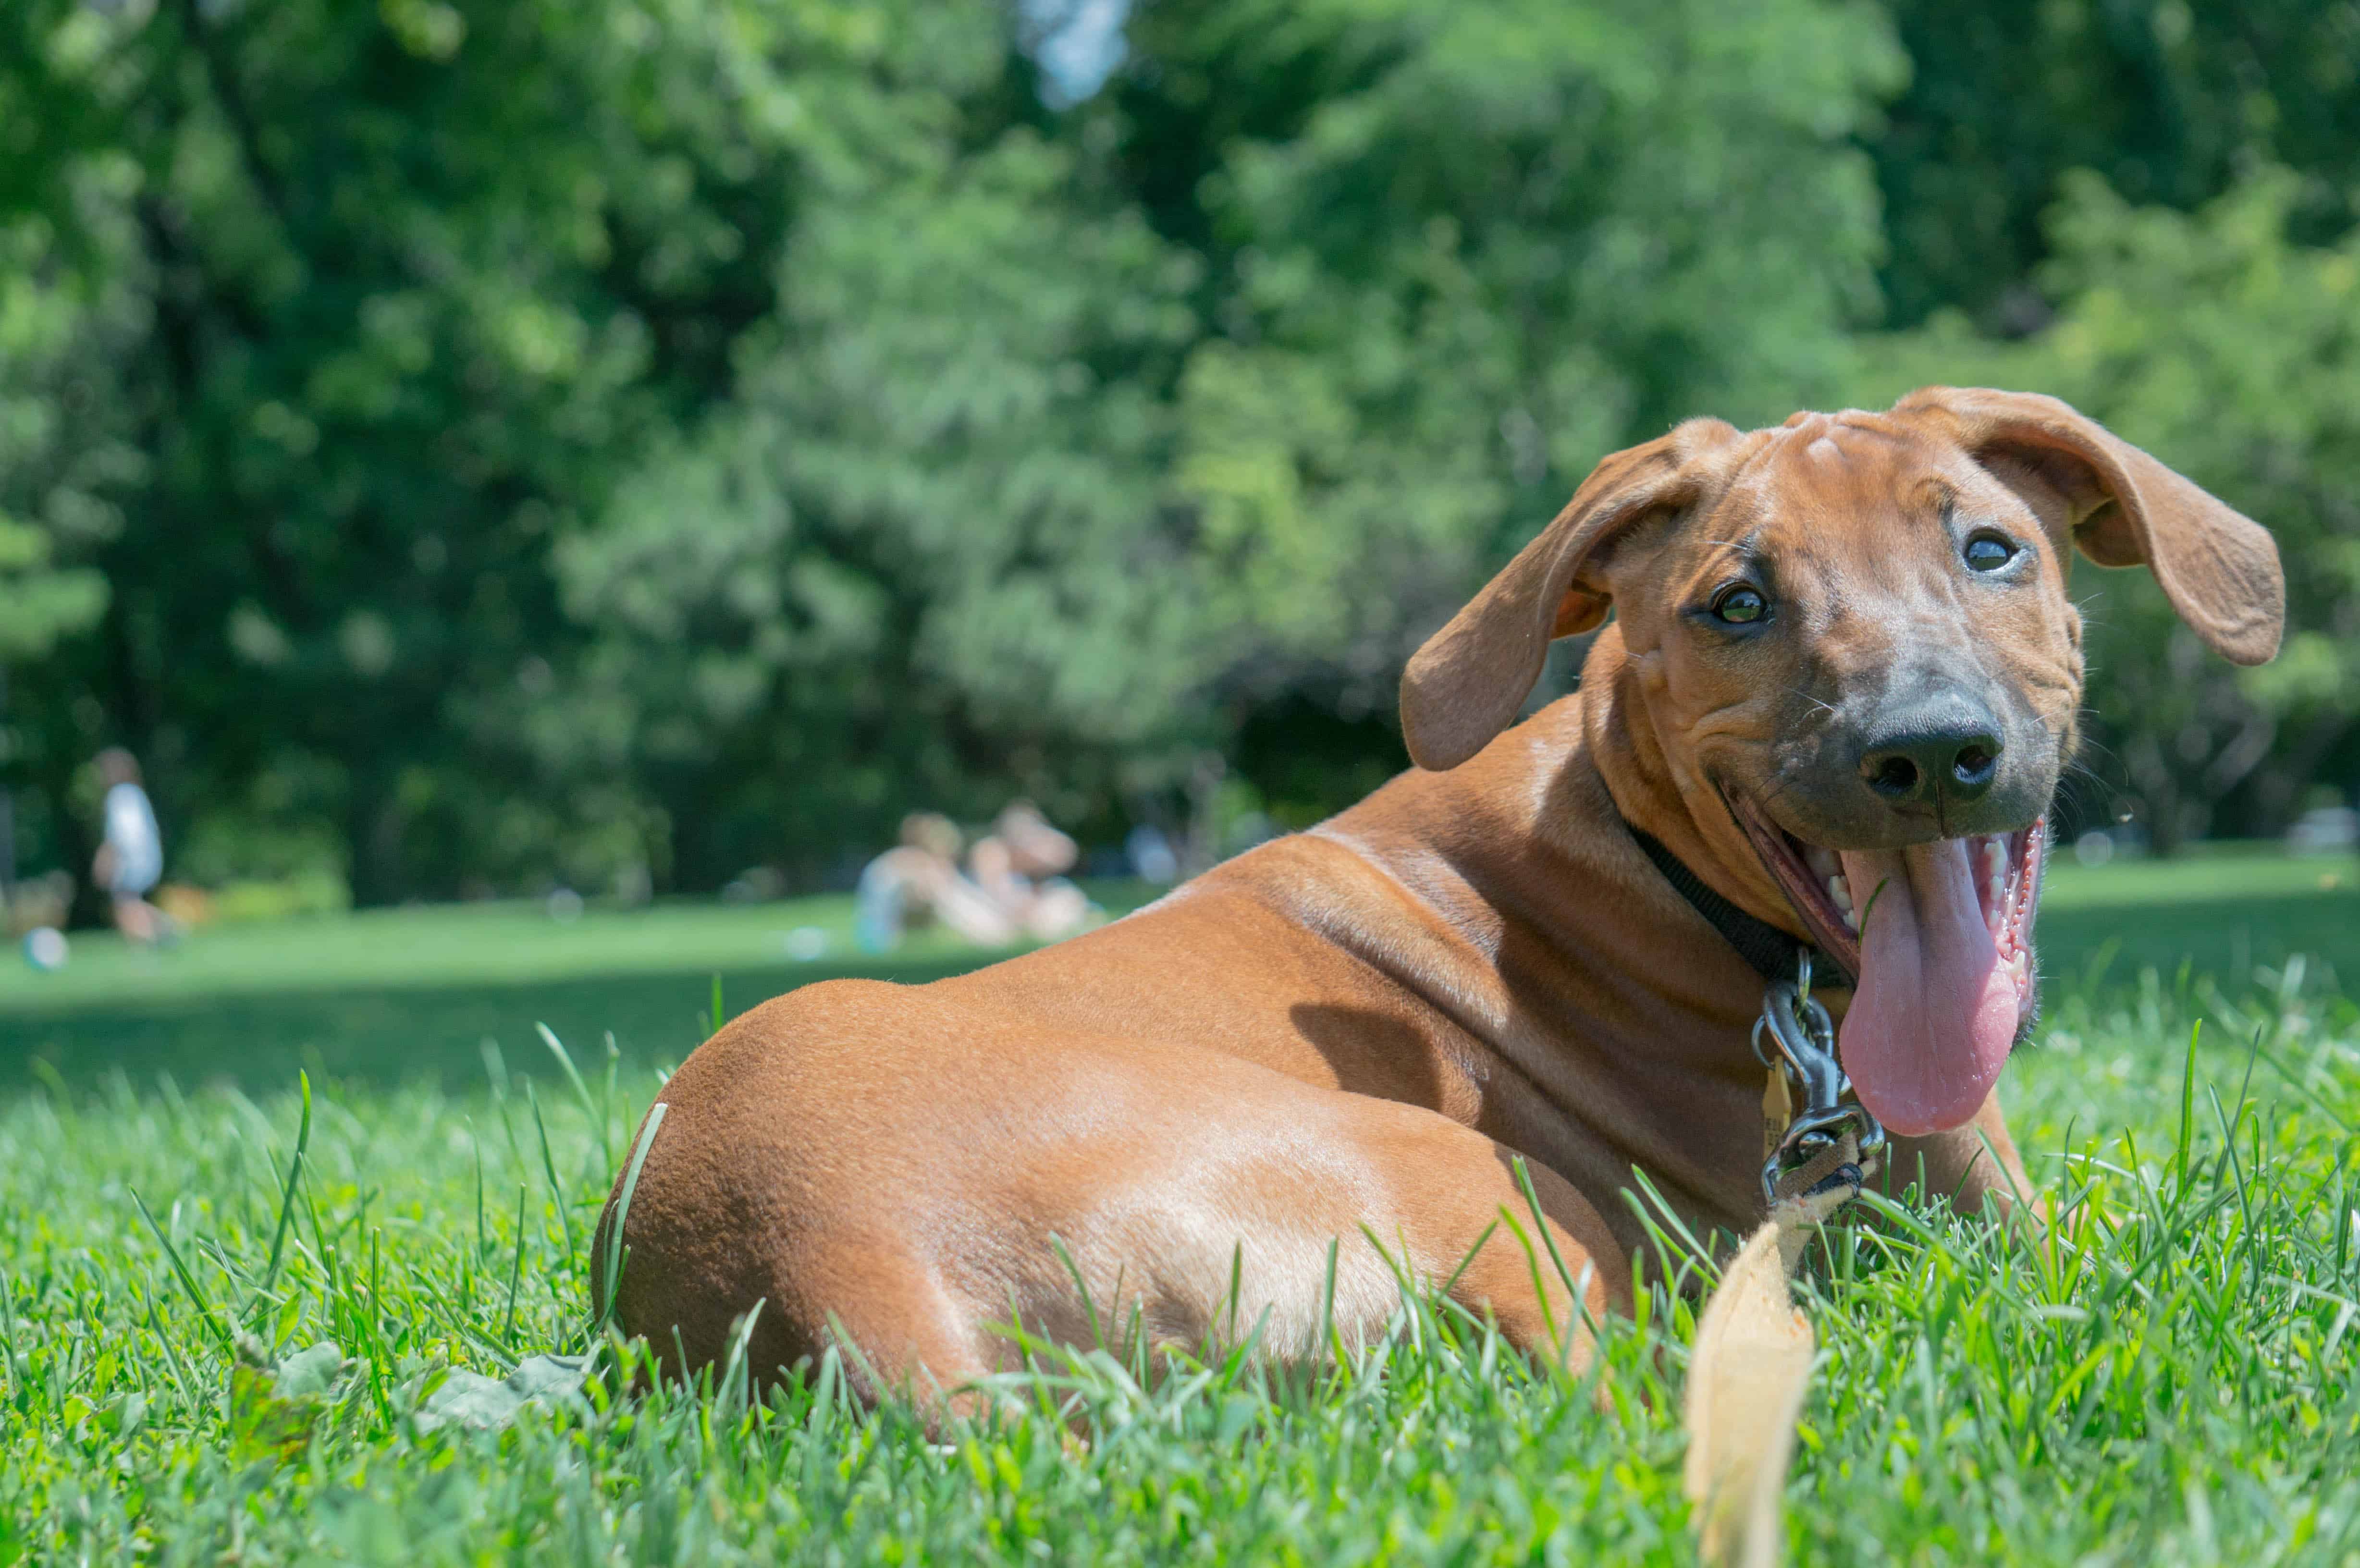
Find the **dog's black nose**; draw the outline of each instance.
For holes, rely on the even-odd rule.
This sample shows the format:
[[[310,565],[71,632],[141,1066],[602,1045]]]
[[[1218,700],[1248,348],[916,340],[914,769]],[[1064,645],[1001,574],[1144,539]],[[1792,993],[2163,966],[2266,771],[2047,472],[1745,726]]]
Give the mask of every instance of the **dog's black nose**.
[[[1997,724],[1986,709],[1955,697],[1892,716],[1865,746],[1859,771],[1870,789],[1889,802],[1973,802],[1987,794],[1995,779],[2003,745]]]

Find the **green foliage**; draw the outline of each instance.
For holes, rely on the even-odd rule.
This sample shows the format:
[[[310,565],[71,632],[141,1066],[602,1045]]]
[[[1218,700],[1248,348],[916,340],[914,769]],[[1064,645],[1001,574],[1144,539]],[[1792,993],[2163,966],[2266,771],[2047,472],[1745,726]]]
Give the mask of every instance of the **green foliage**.
[[[737,396],[703,432],[629,482],[600,526],[568,542],[560,562],[576,615],[628,633],[595,655],[604,720],[632,711],[630,740],[552,712],[545,727],[697,766],[665,806],[677,848],[734,811],[764,811],[791,844],[858,824],[872,843],[913,797],[971,809],[1014,784],[1086,819],[1097,800],[1176,778],[1208,692],[1357,689],[1365,712],[1409,640],[1461,596],[1561,484],[1668,406],[1733,392],[1768,408],[1797,384],[1797,345],[1828,355],[1845,304],[1863,300],[1874,240],[1863,164],[1841,145],[1846,110],[1895,65],[1888,46],[1850,15],[1795,6],[1688,60],[1696,18],[1545,16],[1513,7],[1328,6],[1265,34],[1240,28],[1252,7],[1157,7],[1140,17],[1141,71],[1061,148],[1019,126],[993,143],[910,153],[891,174],[813,198],[782,261],[778,314],[740,344]],[[1156,83],[1212,104],[1261,92],[1289,59],[1339,85],[1283,136],[1221,146]],[[1212,160],[1193,211],[1134,212],[1107,206],[1099,144],[1117,162]],[[1742,289],[1761,305],[1740,332],[1691,331],[1705,300]],[[1676,77],[1729,106],[1726,115],[1689,120],[1663,104],[1661,84]],[[1774,231],[1768,245],[1740,245],[1710,212],[1717,201]],[[1346,91],[1355,59],[1389,62]]]
[[[73,771],[101,739],[128,738],[148,760],[175,843],[334,842],[356,899],[542,879],[711,887],[755,858],[820,877],[923,801],[978,815],[1022,789],[1069,820],[1110,825],[1272,700],[1349,698],[1368,713],[1405,641],[1468,588],[1599,452],[1699,401],[1769,411],[1820,387],[1844,317],[1864,313],[1876,239],[1864,161],[1844,143],[1898,63],[1873,13],[1784,0],[1732,23],[1717,12],[1328,5],[1275,28],[1253,4],[1145,9],[1121,90],[1060,118],[1045,109],[997,4],[772,10],[731,5],[89,6],[47,0],[13,10],[1,82],[16,144],[0,209],[56,258],[15,257],[16,289],[52,271],[92,323],[7,362],[0,390],[48,422],[40,461],[82,472],[101,528],[44,547],[104,571],[105,635],[44,656],[12,768],[45,805],[42,851],[75,862]],[[94,579],[42,576],[45,640],[97,611]],[[44,376],[67,350],[104,420],[64,422]],[[0,484],[55,490],[14,453]]]
[[[1202,666],[1185,552],[1159,513],[1156,472],[1170,421],[1141,368],[1176,353],[1192,322],[1179,294],[1190,267],[1131,214],[1076,210],[1070,199],[1072,155],[1018,126],[986,149],[961,152],[945,132],[900,149],[894,166],[850,172],[813,196],[781,264],[777,313],[739,344],[737,393],[700,430],[632,475],[598,523],[564,541],[557,562],[569,609],[601,633],[585,665],[588,724],[559,704],[529,720],[547,754],[573,759],[595,744],[656,766],[679,853],[722,870],[739,818],[770,822],[772,847],[884,843],[913,800],[981,817],[1014,785],[1070,810],[1095,757],[1162,740]]]
[[[738,0],[22,3],[0,8],[0,782],[16,798],[25,869],[88,865],[87,758],[120,740],[146,760],[179,876],[340,878],[361,904],[486,890],[714,888],[757,862],[806,885],[841,876],[914,805],[979,818],[1019,791],[1100,842],[1142,815],[1171,822],[1212,753],[1289,823],[1332,811],[1404,761],[1388,715],[1402,656],[1554,510],[1599,455],[1700,411],[1748,421],[1864,398],[1852,333],[1931,319],[1927,379],[1964,380],[1967,365],[2129,411],[2266,521],[2342,529],[2336,354],[2294,335],[2332,322],[2328,262],[2292,261],[2284,301],[2237,292],[2288,376],[2272,380],[2224,314],[2148,306],[2224,288],[2238,222],[2283,235],[2288,257],[2344,256],[2355,136],[2351,6],[1775,0],[1644,6],[1619,0],[1139,0],[1115,78],[1076,104],[1036,79],[1045,12],[992,0],[759,5]],[[2166,839],[2200,824],[2273,830],[2312,775],[2346,779],[2340,601],[2311,595],[2283,669],[2238,685],[2208,670],[2102,699],[2190,708],[2128,765]],[[2197,430],[2175,380],[2202,322],[2254,373],[2237,434]],[[2038,223],[2080,166],[2154,216],[2132,248]],[[2107,371],[1994,352],[1956,322],[2020,333],[2061,307],[2109,341]],[[2228,191],[2245,219],[2184,215]],[[2103,322],[2101,274],[2130,288]]]
[[[2050,245],[2043,222],[2070,170],[2093,170],[2132,203],[2191,210],[2223,194],[2261,165],[2284,165],[2305,177],[2292,200],[2300,237],[2316,244],[2350,225],[2360,187],[2360,6],[2314,0],[1894,0],[1889,11],[1915,70],[1867,145],[1876,162],[1891,245],[1883,278],[1896,322],[1913,325],[1943,308],[1963,310],[1983,326],[2011,335],[2034,328],[2048,312],[2036,276]]]
[[[497,876],[508,843],[547,865],[552,838],[511,721],[569,642],[548,563],[552,539],[603,501],[646,441],[727,384],[730,331],[763,314],[798,166],[826,168],[850,155],[882,42],[876,12],[809,8],[763,21],[725,5],[679,7],[661,27],[632,7],[390,5],[93,7],[49,0],[11,10],[8,89],[47,139],[11,193],[58,233],[60,262],[84,295],[133,297],[145,327],[102,358],[133,400],[145,470],[108,475],[127,524],[104,550],[119,657],[59,659],[40,686],[48,746],[25,766],[59,802],[81,754],[111,731],[149,757],[169,818],[211,813],[335,827],[360,898],[451,884],[472,860]],[[770,66],[791,56],[808,67],[792,87]]]
[[[58,569],[51,564],[52,545],[47,534],[32,527],[0,518],[0,657],[28,658],[45,654],[61,636],[84,629],[97,620],[107,601],[106,583],[102,574],[89,568]]]
[[[2171,844],[2204,832],[2225,798],[2262,822],[2281,825],[2302,802],[2303,791],[2360,729],[2360,410],[2349,394],[2360,374],[2360,234],[2326,247],[2299,245],[2289,236],[2300,183],[2283,171],[2256,178],[2194,214],[2131,205],[2092,175],[2074,178],[2050,222],[2055,253],[2042,278],[2060,302],[2051,326],[2012,344],[1979,341],[1955,315],[1881,346],[1879,374],[1896,390],[1933,379],[2045,388],[2074,403],[2270,528],[2286,560],[2290,633],[2277,663],[2241,672],[2205,654],[2143,572],[2099,574],[2083,562],[2081,586],[2099,585],[2086,610],[2101,767],[2127,783],[2158,840]]]
[[[87,559],[123,529],[113,492],[141,471],[141,458],[126,441],[108,379],[108,357],[137,327],[135,303],[121,290],[86,289],[66,270],[55,231],[38,215],[0,223],[0,667],[44,659],[62,638],[94,626],[109,601],[107,579]]]

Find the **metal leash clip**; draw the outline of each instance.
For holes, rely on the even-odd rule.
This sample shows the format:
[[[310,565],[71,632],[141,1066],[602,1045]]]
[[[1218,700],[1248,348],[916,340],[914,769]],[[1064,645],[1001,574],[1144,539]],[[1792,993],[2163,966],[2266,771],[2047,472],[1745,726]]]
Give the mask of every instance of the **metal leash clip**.
[[[1797,978],[1772,980],[1765,989],[1764,1009],[1751,1034],[1754,1052],[1765,1067],[1785,1072],[1800,1105],[1765,1165],[1761,1177],[1765,1203],[1775,1203],[1779,1179],[1827,1150],[1848,1129],[1855,1131],[1862,1156],[1883,1147],[1886,1137],[1879,1121],[1860,1103],[1842,1099],[1852,1088],[1836,1055],[1834,1026],[1823,1005],[1811,996],[1811,955],[1808,948],[1799,953]],[[1864,1179],[1858,1166],[1848,1166],[1830,1177],[1857,1185]],[[1777,1061],[1765,1053],[1763,1042],[1765,1031],[1776,1047]]]

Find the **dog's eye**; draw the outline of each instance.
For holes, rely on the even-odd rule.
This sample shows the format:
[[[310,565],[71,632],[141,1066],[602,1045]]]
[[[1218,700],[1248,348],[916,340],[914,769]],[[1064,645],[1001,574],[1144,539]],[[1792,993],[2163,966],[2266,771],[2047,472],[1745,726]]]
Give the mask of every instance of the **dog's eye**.
[[[2004,539],[1989,534],[1979,534],[1968,541],[1963,551],[1964,560],[1971,569],[1980,572],[1996,572],[2013,560],[2017,552],[2015,547]]]
[[[1766,618],[1769,607],[1766,599],[1759,591],[1749,586],[1735,585],[1724,590],[1711,604],[1711,612],[1716,618],[1727,624],[1744,625],[1756,623]]]

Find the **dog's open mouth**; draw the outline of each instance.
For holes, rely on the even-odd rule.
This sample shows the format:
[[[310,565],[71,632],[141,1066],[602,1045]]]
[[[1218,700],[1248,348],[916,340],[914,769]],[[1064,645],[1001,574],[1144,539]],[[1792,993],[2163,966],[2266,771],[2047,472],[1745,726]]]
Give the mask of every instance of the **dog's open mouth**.
[[[1894,1132],[1919,1135],[1963,1125],[1984,1101],[2015,1044],[2031,1027],[2036,1001],[2031,938],[2047,843],[2045,818],[2013,833],[1945,839],[1894,850],[1833,850],[1800,842],[1742,796],[1730,795],[1730,809],[1821,947],[1857,978],[1838,1044],[1844,1066],[1864,1105]]]

